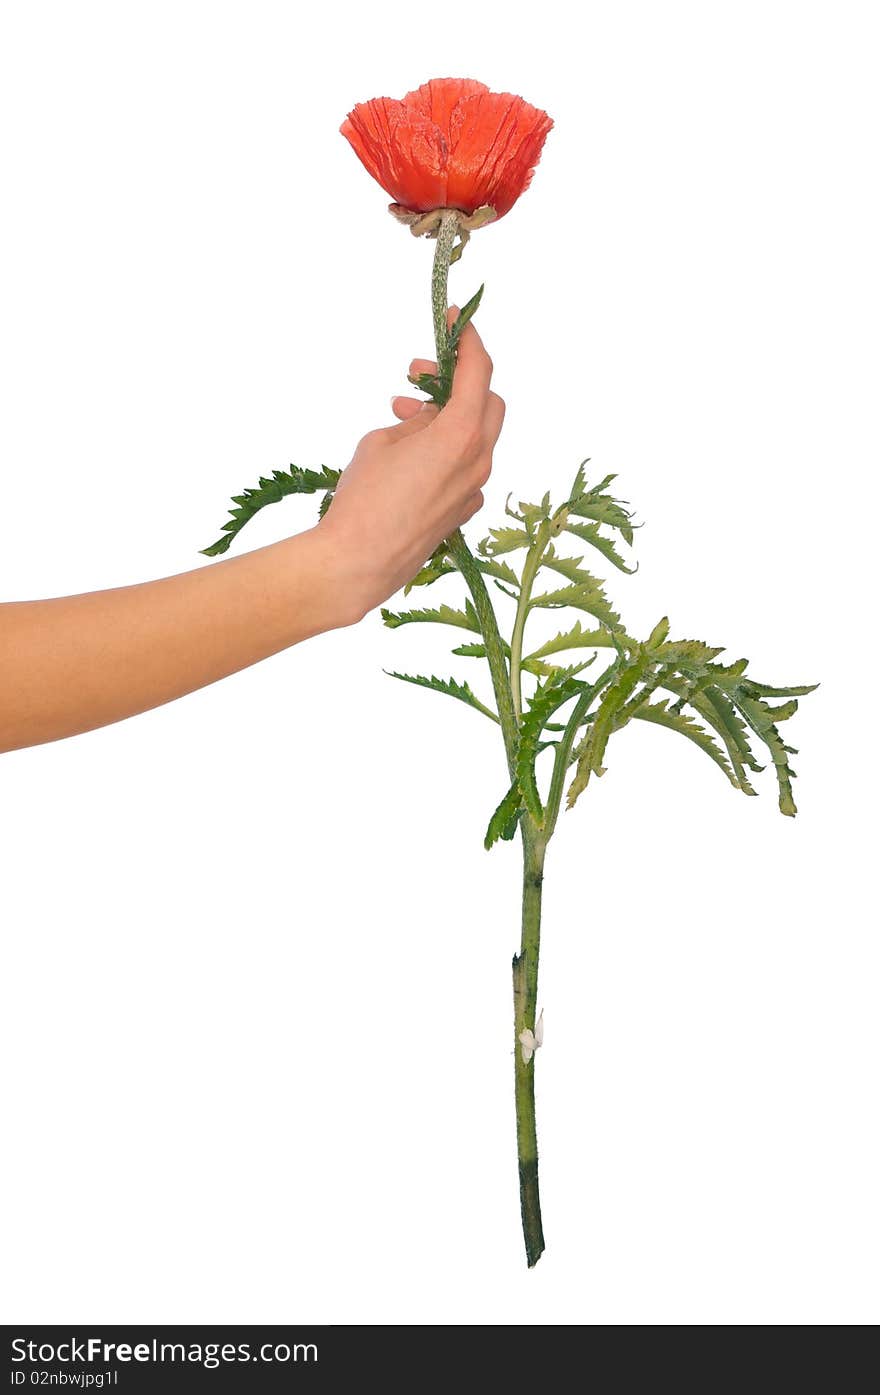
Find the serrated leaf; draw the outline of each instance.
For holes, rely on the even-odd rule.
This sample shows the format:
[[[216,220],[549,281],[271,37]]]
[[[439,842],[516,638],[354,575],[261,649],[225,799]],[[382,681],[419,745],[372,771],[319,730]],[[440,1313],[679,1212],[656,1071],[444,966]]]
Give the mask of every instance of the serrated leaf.
[[[589,738],[579,758],[575,775],[568,790],[567,805],[570,809],[588,784],[592,774],[602,774],[602,762],[607,744],[616,717],[650,667],[650,659],[642,651],[635,659],[624,664],[602,697],[589,733]]]
[[[587,495],[568,504],[570,513],[614,528],[621,533],[627,543],[632,546],[634,532],[631,520],[632,516],[619,502],[607,496],[592,497],[592,495]]]
[[[586,491],[585,466],[590,462],[588,458],[581,462],[576,473],[569,495],[569,502],[582,496]]]
[[[607,629],[593,630],[584,630],[579,619],[569,631],[561,632],[531,653],[524,662],[531,660],[542,659],[554,653],[581,647],[613,647],[613,642]]]
[[[645,649],[652,652],[656,646],[666,641],[670,627],[670,622],[668,618],[664,616],[656,625],[645,644]]]
[[[516,773],[524,804],[539,825],[543,823],[544,811],[536,781],[535,762],[538,753],[537,749],[544,726],[555,711],[583,690],[584,685],[569,677],[554,677],[537,689],[521,722],[516,764]]]
[[[565,530],[594,547],[616,567],[629,575],[636,571],[637,567],[629,567],[617,549],[613,541],[602,534],[598,523],[582,524],[573,523],[569,520],[565,525]]]
[[[532,598],[529,606],[543,608],[568,606],[586,611],[598,619],[611,630],[620,629],[620,616],[612,610],[603,590],[598,583],[590,584],[576,584]]]
[[[479,711],[497,723],[498,716],[477,698],[467,683],[459,683],[453,678],[446,680],[433,676],[411,675],[385,670],[388,676],[456,698]]]
[[[744,692],[756,697],[799,697],[807,695],[817,689],[820,685],[816,684],[786,687],[774,687],[757,683],[750,680],[744,679],[741,686]]]
[[[746,773],[746,769],[759,773],[763,769],[756,760],[748,741],[747,729],[727,696],[716,688],[709,686],[690,700],[698,715],[717,732],[723,742],[740,788],[746,795],[756,795],[757,791],[753,787]]]
[[[312,494],[322,490],[334,490],[342,472],[325,466],[317,470],[291,466],[289,472],[274,470],[271,477],[260,477],[257,488],[247,488],[240,496],[233,496],[233,503],[237,506],[230,510],[231,517],[222,527],[223,536],[210,546],[200,551],[207,556],[218,556],[227,551],[233,539],[250,520],[265,506],[279,502],[284,497],[295,494]]]
[[[522,800],[518,782],[514,781],[492,815],[489,822],[484,840],[484,846],[488,851],[499,839],[510,840],[515,834],[522,808]]]
[[[525,522],[529,533],[533,533],[540,523],[545,521],[549,518],[550,508],[550,495],[546,492],[540,504],[532,504],[522,501],[518,502],[521,512],[518,516]]]
[[[705,672],[707,667],[716,656],[723,652],[723,647],[711,647],[700,641],[683,640],[681,641],[665,641],[651,646],[652,656],[659,662],[674,667],[687,674],[697,676]]]
[[[512,586],[519,587],[520,581],[516,573],[509,564],[489,558],[479,557],[475,559],[480,570],[484,573],[502,581]]]
[[[667,698],[657,703],[648,703],[633,713],[636,719],[652,722],[678,732],[685,736],[707,753],[723,771],[728,779],[736,788],[741,788],[729,762],[711,735],[694,720],[686,715],[669,711]]]
[[[398,613],[382,608],[381,615],[386,626],[393,629],[412,623],[439,623],[461,628],[480,634],[480,624],[471,600],[466,599],[463,611],[444,604],[436,608],[427,608]]]
[[[489,534],[479,545],[480,552],[489,557],[495,557],[502,554],[529,547],[531,541],[529,533],[524,529],[502,527],[500,528],[491,528]]]
[[[558,556],[551,545],[546,550],[541,560],[541,567],[548,567],[569,579],[572,583],[588,585],[601,589],[602,582],[581,566],[583,557]]]
[[[444,541],[435,551],[427,562],[404,588],[404,595],[408,594],[413,588],[431,585],[443,576],[451,574],[457,570],[449,560],[447,548]]]
[[[788,761],[789,748],[783,741],[774,723],[772,710],[760,699],[751,698],[741,692],[731,693],[731,699],[746,722],[767,746],[776,772],[779,795],[779,809],[785,816],[794,817],[797,812],[791,782],[795,775]]]

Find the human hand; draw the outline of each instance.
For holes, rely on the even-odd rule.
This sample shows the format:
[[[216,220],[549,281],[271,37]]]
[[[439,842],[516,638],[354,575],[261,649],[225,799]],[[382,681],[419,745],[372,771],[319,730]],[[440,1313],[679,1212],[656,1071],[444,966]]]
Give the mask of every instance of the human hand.
[[[490,389],[492,363],[472,322],[462,332],[452,393],[445,409],[403,395],[392,398],[392,408],[400,424],[371,431],[359,443],[352,460],[341,476],[332,505],[316,530],[333,549],[337,562],[344,557],[350,574],[353,613],[359,618],[411,580],[440,542],[479,510],[505,412],[504,401]],[[435,362],[416,358],[410,365],[410,375],[438,372]],[[450,325],[459,312],[450,308]]]

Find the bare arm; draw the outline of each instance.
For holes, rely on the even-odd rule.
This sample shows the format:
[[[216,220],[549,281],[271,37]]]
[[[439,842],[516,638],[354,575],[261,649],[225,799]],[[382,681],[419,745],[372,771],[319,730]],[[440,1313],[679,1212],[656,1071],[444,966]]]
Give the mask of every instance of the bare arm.
[[[454,393],[443,414],[410,398],[395,398],[392,405],[400,423],[364,436],[341,480],[331,509],[316,527],[282,542],[165,579],[104,591],[42,601],[0,604],[0,752],[71,736],[155,707],[226,676],[320,632],[356,622],[413,576],[443,537],[478,511],[504,413],[504,402],[490,391],[491,363],[472,324],[462,334]],[[413,372],[433,371],[436,365],[418,359],[410,366]]]

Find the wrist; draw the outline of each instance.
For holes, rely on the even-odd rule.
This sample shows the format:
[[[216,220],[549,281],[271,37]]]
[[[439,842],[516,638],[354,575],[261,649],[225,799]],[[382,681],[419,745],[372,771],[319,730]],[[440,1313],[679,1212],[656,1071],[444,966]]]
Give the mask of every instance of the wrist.
[[[328,515],[312,530],[322,558],[322,564],[336,599],[336,608],[341,618],[337,622],[340,627],[359,623],[369,612],[382,603],[395,588],[393,583],[388,581],[376,565],[375,560],[364,548],[361,539],[340,526]]]

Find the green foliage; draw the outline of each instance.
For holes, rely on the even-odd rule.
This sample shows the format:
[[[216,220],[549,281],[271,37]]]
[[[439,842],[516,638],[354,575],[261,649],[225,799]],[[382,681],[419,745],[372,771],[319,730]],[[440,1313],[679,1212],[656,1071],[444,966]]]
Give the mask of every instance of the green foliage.
[[[291,466],[289,472],[275,470],[271,478],[261,477],[257,487],[246,489],[242,495],[233,497],[234,508],[230,510],[231,517],[222,527],[223,536],[210,546],[202,550],[203,554],[209,556],[221,555],[227,551],[233,539],[250,520],[265,506],[276,503],[286,496],[296,494],[312,494],[322,490],[328,491],[321,505],[321,514],[325,512],[340,477],[340,471],[326,467],[316,470]]]
[[[479,550],[486,556],[492,558],[502,554],[522,549],[529,546],[531,539],[528,530],[506,527],[496,528],[491,528],[489,536],[480,543]]]
[[[613,646],[613,641],[608,629],[584,630],[579,619],[569,631],[561,632],[528,655],[528,659],[541,659],[552,654],[576,648],[587,647],[592,648]]]
[[[495,721],[498,721],[497,715],[477,698],[467,683],[460,683],[453,679],[444,680],[434,676],[410,675],[386,670],[388,676],[456,698]]]
[[[709,755],[722,770],[735,788],[739,788],[739,783],[726,757],[712,736],[692,718],[682,713],[673,712],[668,709],[668,699],[663,699],[656,703],[647,703],[633,714],[637,719],[652,722],[678,732],[690,739]]]
[[[515,780],[490,818],[484,840],[485,849],[489,850],[499,838],[503,840],[511,840],[515,835],[523,809],[522,798],[518,782]]]
[[[466,599],[464,610],[459,610],[444,604],[435,609],[422,609],[397,613],[383,608],[380,613],[387,627],[394,629],[409,623],[439,623],[466,629],[480,634],[480,624],[470,599]]]
[[[627,700],[647,671],[649,660],[644,652],[638,652],[635,658],[622,666],[615,679],[605,690],[589,731],[580,751],[575,776],[569,788],[567,802],[569,808],[573,806],[579,796],[587,786],[593,773],[600,776],[606,772],[602,762],[606,747],[617,717]]]
[[[764,746],[776,776],[780,810],[789,817],[796,812],[792,791],[791,747],[783,741],[778,726],[797,712],[798,700],[816,685],[776,687],[756,682],[747,673],[746,659],[721,664],[723,649],[700,640],[671,638],[669,618],[663,617],[642,643],[628,635],[606,595],[603,583],[583,567],[583,558],[558,551],[565,534],[580,539],[620,570],[632,573],[617,544],[632,544],[634,524],[628,507],[608,492],[612,474],[590,488],[585,477],[585,462],[578,468],[569,498],[554,511],[548,494],[538,503],[507,504],[505,511],[511,522],[492,529],[480,545],[476,566],[518,604],[517,645],[500,642],[506,663],[538,681],[518,721],[510,787],[489,822],[485,846],[513,836],[525,816],[537,832],[552,833],[568,768],[575,767],[566,796],[570,808],[595,776],[604,774],[610,739],[634,719],[680,734],[705,753],[735,788],[748,795],[756,793],[749,776],[762,770],[752,743]],[[397,613],[382,611],[387,624],[394,628],[416,621],[438,622],[472,631],[478,638],[452,649],[456,656],[478,659],[489,657],[477,610],[468,599],[461,610],[444,604],[436,609]],[[567,607],[588,613],[596,623],[586,628],[579,619],[521,658],[523,625],[531,611]],[[395,674],[399,678],[451,695],[498,720],[463,683]],[[457,570],[445,548],[439,550],[412,584],[428,584]],[[613,663],[592,687],[577,676],[603,648],[617,651]],[[548,748],[556,750],[546,805],[538,784],[537,761]],[[567,584],[532,590],[543,570],[559,574]],[[554,656],[580,650],[592,651],[582,662],[553,663]],[[524,554],[519,572],[504,557],[518,552]],[[575,698],[568,717],[554,720],[558,710]]]
[[[599,583],[592,579],[550,591],[533,598],[530,604],[532,608],[557,608],[570,607],[584,611],[592,615],[611,630],[620,630],[620,616],[612,610],[604,591]]]
[[[424,373],[416,375],[408,375],[408,381],[422,391],[426,393],[435,404],[442,407],[447,399],[447,385],[436,375]]]
[[[538,688],[521,722],[516,765],[516,776],[524,804],[540,827],[543,823],[544,811],[536,780],[535,766],[541,735],[548,720],[558,709],[581,691],[582,685],[571,676],[563,673],[559,676],[554,675]]]
[[[450,346],[453,350],[457,349],[462,332],[473,317],[479,307],[485,288],[482,284],[472,298],[460,309],[458,317],[449,330],[449,340]]]
[[[444,541],[435,551],[427,563],[404,588],[404,594],[408,595],[413,588],[431,585],[443,576],[455,573],[456,569],[449,559],[447,547]]]

